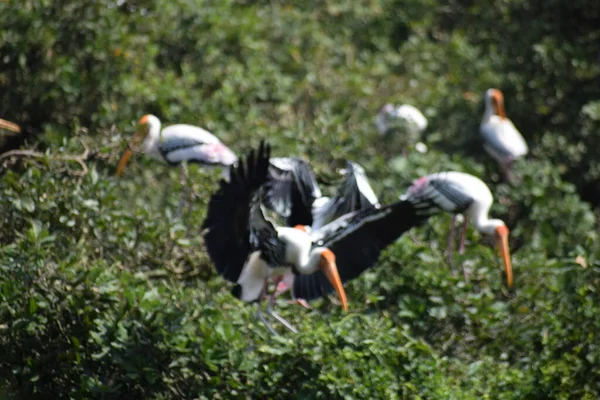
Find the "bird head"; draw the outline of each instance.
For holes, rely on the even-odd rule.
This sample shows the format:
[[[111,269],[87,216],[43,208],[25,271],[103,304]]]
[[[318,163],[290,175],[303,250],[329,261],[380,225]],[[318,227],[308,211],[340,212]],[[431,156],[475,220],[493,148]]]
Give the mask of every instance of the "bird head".
[[[124,151],[118,165],[116,175],[119,176],[121,175],[124,168],[132,154],[134,149],[144,142],[149,133],[151,128],[154,124],[154,120],[158,120],[155,116],[148,114],[140,118],[137,125],[136,131],[132,140]]]
[[[502,224],[495,228],[495,236],[498,249],[503,260],[506,276],[507,282],[507,286],[510,288],[513,284],[513,277],[511,261],[509,247],[508,242],[509,230],[506,225]]]
[[[320,253],[319,268],[325,275],[330,282],[337,294],[340,299],[344,311],[348,310],[347,300],[344,288],[341,281],[336,263],[336,259],[335,255],[330,249],[325,249]]]
[[[486,96],[490,101],[494,111],[494,113],[503,119],[506,118],[503,95],[501,91],[497,89],[489,89],[486,94]]]

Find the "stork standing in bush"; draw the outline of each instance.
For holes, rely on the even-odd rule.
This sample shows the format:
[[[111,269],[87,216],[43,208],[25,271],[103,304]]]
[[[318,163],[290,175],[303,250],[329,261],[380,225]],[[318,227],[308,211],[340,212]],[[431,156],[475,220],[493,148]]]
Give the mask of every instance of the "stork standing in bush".
[[[223,177],[228,179],[229,167],[237,161],[237,156],[214,135],[202,128],[185,124],[177,124],[168,126],[161,130],[161,122],[155,115],[144,115],[138,122],[137,131],[132,141],[124,152],[119,162],[116,175],[120,176],[133,152],[141,143],[141,152],[146,154],[157,160],[173,165],[177,165],[185,162],[198,164],[205,168],[222,167]]]
[[[436,209],[453,214],[450,232],[448,240],[447,257],[453,269],[453,252],[454,234],[457,214],[465,215],[458,253],[464,252],[467,221],[470,220],[478,231],[485,234],[494,236],[504,264],[508,288],[513,286],[513,276],[508,241],[509,229],[502,220],[489,218],[489,211],[493,202],[493,197],[487,185],[478,178],[472,175],[460,172],[440,172],[416,179],[403,197],[401,198],[413,204],[418,208],[422,208],[424,213],[430,213]],[[466,279],[467,275],[463,267],[463,272]]]
[[[484,148],[499,164],[506,182],[512,182],[511,169],[514,160],[524,156],[528,153],[528,147],[520,132],[515,127],[511,120],[506,117],[504,105],[504,98],[502,92],[496,89],[487,89],[485,96],[485,112],[480,126],[480,130],[484,143]]]
[[[397,107],[391,104],[386,104],[380,110],[375,120],[378,131],[380,135],[387,140],[392,140],[402,148],[402,152],[406,155],[408,147],[414,146],[417,151],[421,153],[427,152],[427,146],[423,143],[419,141],[428,125],[427,119],[420,110],[413,106],[408,104],[403,104]]]
[[[138,121],[136,134],[125,150],[118,164],[116,175],[120,176],[133,152],[141,146],[141,152],[146,154],[157,160],[173,165],[181,165],[180,177],[182,185],[182,191],[186,186],[186,163],[195,163],[206,169],[222,167],[222,175],[224,179],[229,179],[229,167],[237,162],[237,156],[214,135],[202,128],[185,124],[177,124],[168,126],[161,130],[161,122],[155,115],[145,115]],[[179,208],[181,210],[183,200],[182,196]]]

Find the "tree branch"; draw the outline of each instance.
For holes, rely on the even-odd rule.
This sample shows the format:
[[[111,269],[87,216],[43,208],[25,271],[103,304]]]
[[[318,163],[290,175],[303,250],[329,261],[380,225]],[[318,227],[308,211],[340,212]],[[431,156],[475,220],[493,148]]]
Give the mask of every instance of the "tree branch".
[[[13,150],[0,154],[0,161],[8,158],[15,157],[34,158],[45,159],[49,158],[55,160],[71,162],[75,162],[79,164],[81,168],[79,171],[69,170],[72,175],[83,177],[88,173],[88,168],[86,162],[89,157],[89,150],[85,143],[81,142],[84,150],[80,155],[57,155],[53,156],[43,153],[31,150]]]

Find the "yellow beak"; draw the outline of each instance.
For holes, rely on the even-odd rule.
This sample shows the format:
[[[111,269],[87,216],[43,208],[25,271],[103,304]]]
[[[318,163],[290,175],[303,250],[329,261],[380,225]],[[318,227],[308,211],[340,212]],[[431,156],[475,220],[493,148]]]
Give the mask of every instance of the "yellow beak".
[[[20,133],[21,129],[19,126],[11,122],[7,121],[3,119],[0,119],[0,128],[3,129],[11,131],[16,133]]]
[[[504,264],[507,282],[507,285],[510,289],[513,285],[513,276],[512,267],[509,248],[508,241],[508,237],[509,231],[506,226],[501,226],[496,228],[497,242],[499,249]]]
[[[343,285],[340,278],[337,266],[335,260],[335,255],[329,250],[325,250],[321,255],[321,259],[320,268],[328,279],[339,297],[344,311],[348,311],[347,299]]]
[[[116,176],[119,177],[122,173],[129,159],[133,153],[132,149],[132,145],[136,146],[141,143],[147,134],[147,116],[143,116],[139,121],[137,131],[134,136],[132,141],[124,151],[119,162],[117,169]]]
[[[118,165],[116,175],[118,178],[121,175],[123,170],[129,159],[133,153],[129,147],[127,147],[124,151]]]

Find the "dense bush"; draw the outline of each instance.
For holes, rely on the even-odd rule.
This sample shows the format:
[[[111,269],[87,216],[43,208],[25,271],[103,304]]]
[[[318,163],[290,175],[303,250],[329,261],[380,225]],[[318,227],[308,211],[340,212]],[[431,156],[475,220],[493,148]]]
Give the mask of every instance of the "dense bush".
[[[599,305],[598,223],[591,203],[600,175],[595,156],[600,118],[597,51],[599,5],[578,1],[476,3],[419,1],[333,1],[300,3],[231,1],[167,0],[74,2],[66,1],[0,1],[0,116],[22,124],[25,134],[7,141],[4,150],[24,144],[29,152],[0,154],[0,396],[7,398],[285,398],[596,398],[600,396]],[[344,157],[362,163],[383,201],[394,201],[418,175],[453,168],[483,177],[497,197],[492,212],[510,225],[516,281],[514,291],[506,290],[498,257],[488,240],[469,229],[467,252],[455,259],[469,274],[468,281],[451,272],[444,255],[450,217],[438,215],[385,251],[377,267],[347,286],[352,312],[344,314],[326,298],[309,311],[279,301],[282,312],[301,332],[272,338],[254,318],[255,307],[237,302],[213,269],[203,247],[201,227],[209,195],[216,189],[218,173],[204,173],[190,166],[190,182],[197,198],[178,215],[181,190],[177,170],[137,156],[121,179],[114,178],[114,166],[136,119],[150,111],[168,122],[189,122],[209,128],[240,154],[268,136],[276,155],[308,156],[321,180],[332,181]],[[484,90],[495,85],[505,92],[508,112],[529,142],[533,155],[514,166],[520,182],[512,187],[499,181],[497,166],[482,152],[477,133]],[[410,153],[405,157],[378,138],[372,118],[386,102],[415,104],[429,117],[428,154]]]

